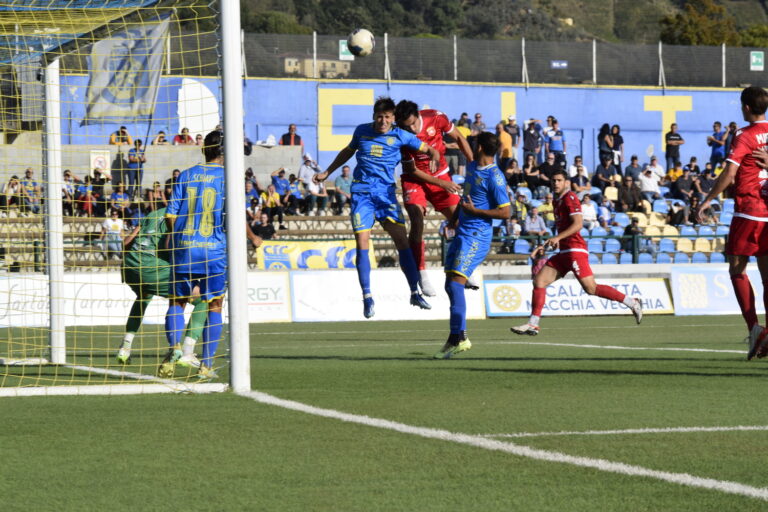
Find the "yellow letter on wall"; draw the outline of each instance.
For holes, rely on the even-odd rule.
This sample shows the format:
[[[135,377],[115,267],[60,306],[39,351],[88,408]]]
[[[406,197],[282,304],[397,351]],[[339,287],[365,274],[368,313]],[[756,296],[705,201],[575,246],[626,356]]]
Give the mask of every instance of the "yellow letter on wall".
[[[333,135],[333,108],[337,105],[374,105],[374,89],[350,89],[328,88],[318,88],[318,151],[339,151],[348,145],[351,139],[351,135]]]
[[[661,126],[661,137],[660,152],[665,150],[665,144],[664,135],[669,131],[671,124],[676,123],[676,111],[692,111],[692,96],[655,96],[644,96],[644,111],[658,111],[662,112]]]
[[[516,92],[501,92],[501,114],[500,119],[505,122],[509,116],[516,117]],[[519,124],[523,121],[517,120],[521,122],[517,123]]]

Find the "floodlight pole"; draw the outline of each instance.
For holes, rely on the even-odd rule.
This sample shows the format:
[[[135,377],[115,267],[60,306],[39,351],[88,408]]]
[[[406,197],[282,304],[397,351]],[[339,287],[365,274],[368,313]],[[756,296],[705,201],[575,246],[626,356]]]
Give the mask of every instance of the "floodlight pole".
[[[44,76],[45,83],[44,94],[45,123],[43,132],[44,152],[44,177],[46,185],[45,194],[46,199],[45,204],[46,255],[49,290],[49,333],[50,361],[55,364],[66,364],[66,342],[64,300],[62,288],[64,281],[62,184],[60,97],[60,59],[56,57],[46,65]]]
[[[226,192],[226,222],[228,246],[228,301],[231,360],[230,382],[233,391],[240,393],[251,390],[250,371],[250,358],[247,285],[247,251],[245,210],[242,206],[242,188],[244,169],[243,91],[240,47],[240,0],[222,0],[221,5],[222,81],[222,90]]]

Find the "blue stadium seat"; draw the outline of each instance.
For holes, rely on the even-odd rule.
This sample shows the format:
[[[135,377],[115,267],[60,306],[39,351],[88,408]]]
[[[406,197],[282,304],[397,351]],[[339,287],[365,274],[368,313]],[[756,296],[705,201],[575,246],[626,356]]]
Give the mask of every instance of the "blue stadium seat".
[[[659,264],[668,264],[672,263],[672,259],[670,255],[669,254],[665,252],[660,252],[662,253],[657,253],[656,258],[656,263]]]
[[[659,252],[666,252],[671,253],[675,252],[675,240],[668,238],[662,238],[659,243]]]
[[[588,242],[588,252],[598,254],[604,252],[603,245],[603,239],[589,239]]]
[[[653,200],[652,211],[661,213],[665,214],[669,212],[669,207],[666,201],[662,199]]]
[[[457,174],[453,174],[451,178],[453,182],[459,185],[462,185],[465,181],[465,177],[461,175]]]
[[[728,226],[718,225],[716,229],[715,234],[716,236],[720,237],[728,235],[729,231],[729,227]]]
[[[712,240],[713,236],[714,236],[715,232],[711,226],[705,225],[703,225],[699,227],[698,232],[699,237],[704,237],[709,240]]]
[[[638,263],[642,264],[646,264],[653,263],[653,257],[648,253],[640,253],[638,256]]]
[[[630,253],[622,253],[619,258],[619,262],[622,264],[629,264],[633,263],[633,255]]]
[[[671,195],[671,191],[669,187],[665,186],[660,186],[659,189],[661,196],[665,198],[670,196]]]
[[[590,253],[588,259],[588,260],[591,266],[592,265],[600,264],[600,261],[597,255],[595,254]]]
[[[584,226],[580,231],[580,235],[585,238],[586,238],[590,235],[589,230],[587,230]]]
[[[515,254],[528,254],[531,252],[531,248],[530,244],[528,240],[520,239],[515,240],[513,249]]]
[[[532,208],[535,207],[537,208],[543,204],[543,201],[538,199],[532,199],[530,200],[529,200],[531,209]]]
[[[605,239],[605,253],[617,253],[621,252],[621,245],[618,239],[613,238]]]
[[[532,193],[530,189],[526,187],[518,187],[516,190],[516,195],[523,194],[529,202],[531,201],[532,197]]]
[[[722,212],[724,213],[728,212],[733,213],[735,208],[735,203],[734,199],[730,198],[726,199],[724,199],[722,205]]]
[[[680,235],[682,236],[695,238],[698,234],[696,230],[696,229],[691,226],[685,226],[685,225],[680,227]]]
[[[698,252],[694,252],[692,255],[691,262],[694,263],[708,263],[708,261],[707,257],[704,253]]]
[[[725,212],[725,211],[720,214],[719,223],[721,225],[726,225],[726,226],[730,225],[733,217],[733,212]]]
[[[591,231],[591,236],[596,237],[603,237],[608,235],[608,232],[603,227],[599,226],[595,226]]]
[[[603,264],[617,264],[618,261],[616,255],[617,254],[613,254],[607,253],[602,255],[601,262]]]
[[[690,263],[690,259],[688,255],[687,254],[678,252],[679,253],[675,253],[674,258],[674,263],[678,264],[679,263]]]
[[[623,228],[630,224],[631,221],[629,216],[625,213],[621,212],[615,214],[614,218],[614,222]]]
[[[723,253],[717,252],[713,252],[710,256],[710,263],[725,263],[726,259]]]

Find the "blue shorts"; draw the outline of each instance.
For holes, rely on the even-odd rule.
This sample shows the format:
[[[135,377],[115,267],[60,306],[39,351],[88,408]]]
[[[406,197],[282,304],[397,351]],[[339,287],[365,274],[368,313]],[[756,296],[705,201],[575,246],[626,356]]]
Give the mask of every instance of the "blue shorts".
[[[170,285],[170,292],[171,298],[188,298],[192,296],[192,292],[195,287],[199,287],[201,299],[207,302],[224,296],[226,289],[226,272],[210,275],[190,274],[179,274],[173,273]]]
[[[351,207],[351,216],[354,233],[371,230],[375,221],[383,222],[388,220],[404,226],[405,222],[402,210],[397,200],[394,186],[389,190],[377,193],[365,192],[353,192],[350,203]]]
[[[457,235],[453,240],[448,248],[445,269],[445,273],[454,273],[464,277],[468,278],[479,265],[483,262],[491,247],[491,237],[484,239],[480,238]]]

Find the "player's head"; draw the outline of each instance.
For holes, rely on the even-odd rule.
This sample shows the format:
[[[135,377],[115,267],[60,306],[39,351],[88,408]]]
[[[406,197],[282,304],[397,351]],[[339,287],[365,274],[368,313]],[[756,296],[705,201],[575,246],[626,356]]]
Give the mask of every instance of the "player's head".
[[[713,124],[713,127],[714,131],[718,131],[720,130],[722,125],[721,124],[719,121],[715,121]]]
[[[558,168],[552,172],[551,177],[552,191],[558,196],[567,190],[569,186],[568,178],[568,174],[564,169]]]
[[[398,126],[413,133],[416,133],[416,126],[419,116],[419,110],[417,104],[409,100],[401,100],[397,105],[395,109],[395,120]]]
[[[768,93],[763,88],[755,86],[751,86],[744,89],[741,94],[742,113],[745,121],[749,121],[749,118],[755,116],[763,116],[768,108]]]
[[[211,162],[219,158],[223,158],[223,132],[215,130],[208,133],[205,138],[202,150],[205,156],[206,162]]]
[[[373,113],[374,129],[379,133],[387,133],[391,128],[395,118],[395,113],[396,107],[394,101],[388,97],[379,97],[374,104]]]
[[[477,137],[478,153],[483,156],[492,157],[498,152],[499,144],[498,137],[494,134],[490,132],[481,132]]]

